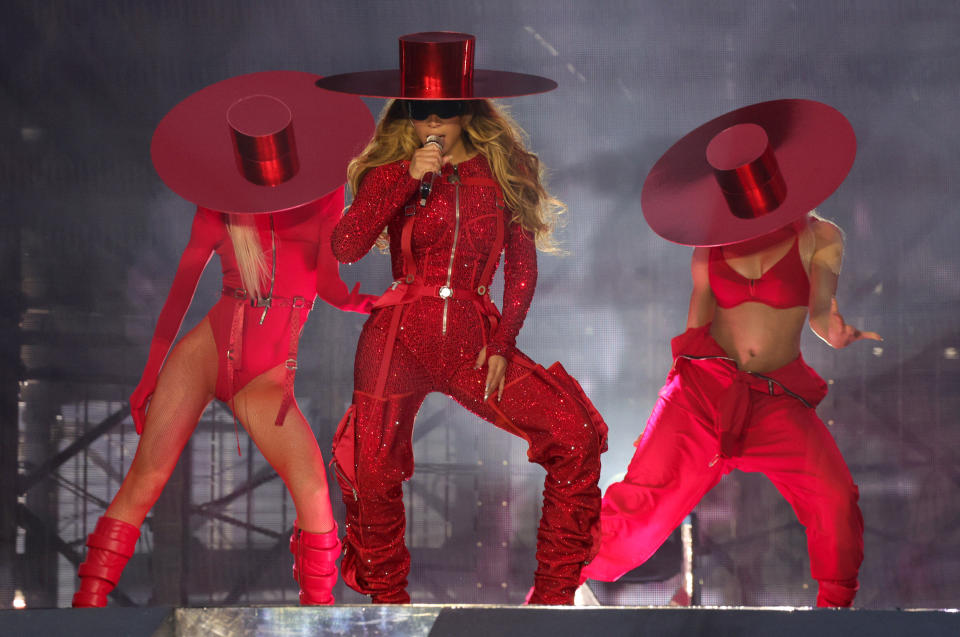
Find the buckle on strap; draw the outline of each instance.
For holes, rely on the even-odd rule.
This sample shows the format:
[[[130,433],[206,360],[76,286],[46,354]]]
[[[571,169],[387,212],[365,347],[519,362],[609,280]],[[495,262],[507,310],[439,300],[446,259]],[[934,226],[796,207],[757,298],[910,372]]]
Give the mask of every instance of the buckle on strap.
[[[405,216],[416,216],[416,210],[417,206],[414,204],[409,204],[404,207]]]
[[[270,297],[256,299],[256,298],[251,299],[251,306],[256,307],[271,308],[273,299]]]
[[[236,299],[243,299],[247,297],[246,290],[241,289],[225,287],[222,289],[222,293],[227,296],[230,296]]]
[[[300,296],[296,296],[292,298],[291,307],[297,309],[302,308],[306,306],[305,298]]]
[[[293,358],[285,360],[285,368],[288,370],[298,370],[298,365],[297,360]]]

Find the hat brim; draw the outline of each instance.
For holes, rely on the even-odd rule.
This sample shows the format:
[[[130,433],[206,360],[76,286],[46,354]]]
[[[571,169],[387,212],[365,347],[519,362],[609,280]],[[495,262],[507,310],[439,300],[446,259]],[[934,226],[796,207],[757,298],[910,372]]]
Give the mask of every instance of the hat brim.
[[[786,225],[807,214],[832,194],[845,178],[853,164],[856,152],[856,138],[850,122],[836,109],[813,100],[787,99],[760,103],[738,109],[707,122],[679,140],[656,162],[645,180],[641,196],[641,206],[647,223],[659,235],[675,243],[694,246],[720,246],[756,238]],[[786,185],[786,198],[776,209],[762,216],[746,219],[735,216],[731,211],[706,158],[706,148],[713,137],[731,125],[751,123],[764,127]]]
[[[551,79],[534,75],[504,71],[478,69],[474,70],[472,91],[469,95],[461,94],[412,95],[404,94],[399,69],[356,72],[327,76],[316,81],[317,87],[330,91],[365,97],[418,100],[454,100],[487,99],[515,97],[543,93],[557,88],[557,83]]]
[[[191,95],[179,103],[161,120],[153,135],[151,155],[156,171],[167,186],[183,198],[207,209],[233,213],[267,213],[288,210],[316,201],[337,189],[346,181],[346,169],[350,160],[359,153],[372,136],[374,124],[370,111],[358,97],[317,91],[313,84],[320,76],[299,71],[272,71],[247,74],[220,81]],[[276,186],[262,186],[247,180],[237,166],[231,130],[227,122],[227,110],[237,101],[253,95],[268,95],[283,101],[290,109],[300,168],[292,178]]]

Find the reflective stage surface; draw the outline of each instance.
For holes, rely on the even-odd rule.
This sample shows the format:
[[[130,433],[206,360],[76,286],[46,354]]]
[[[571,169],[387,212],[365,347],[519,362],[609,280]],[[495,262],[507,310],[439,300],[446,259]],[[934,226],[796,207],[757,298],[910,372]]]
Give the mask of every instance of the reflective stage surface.
[[[63,634],[78,637],[110,635],[128,637],[197,637],[201,636],[260,637],[352,636],[361,637],[561,637],[566,635],[616,637],[645,635],[693,637],[699,635],[777,635],[781,637],[848,637],[859,634],[874,637],[926,636],[932,637],[960,635],[960,614],[953,610],[876,611],[797,608],[529,607],[509,605],[416,605],[394,606],[340,605],[331,607],[287,607],[147,608],[67,609],[0,612],[0,635],[44,634],[53,637]]]

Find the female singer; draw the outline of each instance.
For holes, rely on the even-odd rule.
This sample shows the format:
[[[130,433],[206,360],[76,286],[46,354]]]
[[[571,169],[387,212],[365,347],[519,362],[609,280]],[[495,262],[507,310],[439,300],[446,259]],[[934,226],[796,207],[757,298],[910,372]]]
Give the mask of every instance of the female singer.
[[[349,182],[356,199],[333,232],[333,252],[344,263],[362,258],[379,239],[389,245],[395,281],[375,305],[359,339],[355,365],[354,401],[334,437],[334,458],[347,512],[342,573],[346,583],[379,603],[405,603],[410,557],[404,542],[405,522],[401,484],[414,473],[411,437],[414,418],[425,396],[435,390],[449,395],[470,411],[529,442],[528,457],[546,468],[543,509],[537,544],[538,567],[528,602],[544,604],[571,604],[583,564],[593,555],[599,508],[599,455],[605,448],[606,426],[576,382],[558,363],[546,371],[517,350],[515,341],[532,299],[537,277],[536,248],[552,249],[551,232],[560,204],[544,189],[538,158],[523,147],[520,129],[493,103],[483,98],[545,91],[556,85],[547,79],[524,75],[472,69],[473,35],[427,32],[401,37],[403,70],[331,76],[317,83],[323,88],[399,98],[387,104],[370,145],[350,164]],[[488,291],[502,251],[505,283],[502,315],[494,306]]]

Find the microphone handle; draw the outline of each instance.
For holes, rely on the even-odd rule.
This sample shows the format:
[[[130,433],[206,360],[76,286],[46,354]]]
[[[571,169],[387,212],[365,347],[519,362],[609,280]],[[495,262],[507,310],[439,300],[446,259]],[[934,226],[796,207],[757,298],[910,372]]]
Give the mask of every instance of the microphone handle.
[[[424,207],[429,196],[432,190],[433,183],[437,174],[433,172],[427,172],[422,176],[419,190],[420,194],[419,206]]]

